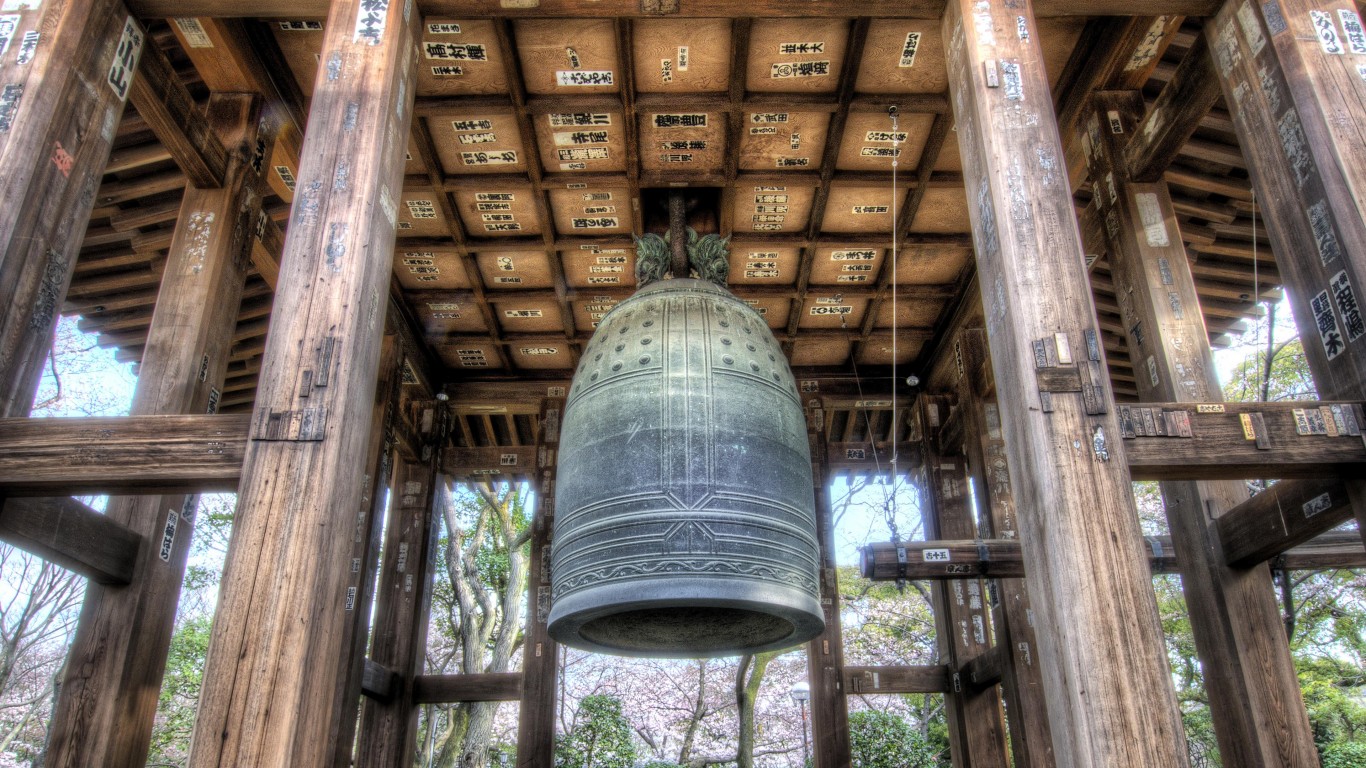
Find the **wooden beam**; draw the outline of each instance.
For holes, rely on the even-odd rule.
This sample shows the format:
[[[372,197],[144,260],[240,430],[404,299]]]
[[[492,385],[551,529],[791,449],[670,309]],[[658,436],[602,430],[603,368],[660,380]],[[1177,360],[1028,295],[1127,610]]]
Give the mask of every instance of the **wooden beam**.
[[[117,0],[77,0],[66,3],[41,5],[15,13],[20,18],[10,37],[14,51],[0,68],[0,180],[0,416],[20,416],[28,413],[50,343],[56,314],[62,305],[82,241],[138,53],[144,34]],[[32,49],[21,48],[20,41],[30,34],[38,36]],[[124,46],[119,46],[126,24],[131,25]]]
[[[488,480],[503,475],[527,475],[536,473],[537,451],[536,446],[494,446],[482,448],[448,448],[443,452],[442,469],[443,474],[452,477]]]
[[[979,536],[1000,536],[1018,541],[1019,514],[1016,508],[998,404],[991,393],[993,379],[985,333],[978,327],[965,328],[963,323],[955,322],[958,335],[952,344],[954,367],[967,460],[973,469],[978,508],[986,513],[979,516]],[[1010,721],[1012,755],[1018,768],[1051,768],[1054,764],[1051,732],[1045,703],[1041,668],[1036,661],[1038,644],[1033,625],[1031,601],[1027,582],[1021,578],[1003,578],[997,575],[997,599],[991,608],[998,647],[1005,648],[1002,691]],[[964,310],[964,317],[977,313]]]
[[[391,703],[395,697],[395,692],[401,684],[400,677],[395,671],[368,658],[364,662],[364,667],[362,681],[362,693],[369,700],[382,703]]]
[[[509,16],[572,17],[596,16],[709,18],[742,15],[758,17],[789,17],[793,7],[785,0],[753,0],[741,3],[730,0],[698,0],[694,2],[662,2],[643,5],[637,0],[551,0],[516,6],[491,0],[433,0],[422,7],[426,15],[461,18]],[[327,0],[303,0],[284,7],[271,0],[134,0],[128,4],[140,18],[191,16],[262,18],[321,18],[328,14]],[[1042,0],[1038,4],[1040,17],[1172,14],[1206,17],[1218,8],[1218,0],[1155,0],[1141,4],[1119,0]],[[858,6],[857,13],[872,17],[938,19],[943,15],[944,0],[872,0]],[[854,11],[844,0],[807,0],[802,7],[802,16],[848,18]]]
[[[1366,177],[1366,150],[1353,121],[1338,117],[1366,112],[1366,95],[1351,55],[1332,55],[1313,27],[1310,9],[1327,13],[1336,28],[1336,8],[1356,12],[1354,3],[1278,0],[1261,13],[1239,15],[1240,5],[1231,1],[1204,27],[1215,67],[1242,149],[1248,158],[1257,198],[1265,215],[1281,274],[1289,289],[1296,319],[1320,397],[1360,400],[1366,393],[1366,330],[1354,333],[1338,302],[1347,290],[1360,302],[1366,287],[1366,219],[1358,202]]]
[[[1134,129],[1123,149],[1124,161],[1129,177],[1136,181],[1151,182],[1160,179],[1180,149],[1194,133],[1201,121],[1218,100],[1220,94],[1204,36],[1197,36],[1194,43],[1182,59],[1174,73],[1142,120]]]
[[[0,485],[9,496],[45,496],[65,490],[121,494],[152,493],[162,491],[190,492],[235,489],[240,474],[249,417],[243,416],[200,415],[196,416],[141,416],[82,419],[0,419]]]
[[[432,703],[445,703],[487,701],[517,701],[523,697],[523,673],[476,673],[472,674],[437,675],[420,675],[415,678],[412,704],[417,705]]]
[[[6,499],[0,512],[0,540],[50,561],[101,585],[124,586],[130,583],[143,538],[138,533],[69,497]]]
[[[1144,16],[1129,18],[1099,17],[1091,19],[1083,29],[1059,80],[1057,102],[1058,129],[1066,152],[1070,178],[1075,186],[1084,179],[1085,164],[1078,143],[1074,141],[1077,126],[1089,118],[1091,93],[1108,88],[1138,88],[1143,86],[1181,24],[1181,16]]]
[[[1360,404],[1309,402],[1245,403],[1146,403],[1119,406],[1125,456],[1135,480],[1201,480],[1263,478],[1310,478],[1359,477],[1366,462],[1366,442],[1362,438],[1366,424]],[[1354,411],[1359,428],[1345,429],[1330,437],[1326,432],[1328,422]],[[1191,438],[1171,433],[1189,423]],[[1169,435],[1152,434],[1159,427]],[[1148,373],[1139,375],[1140,385]]]
[[[177,603],[190,550],[197,499],[174,490],[163,495],[112,498],[107,513],[110,519],[126,525],[149,543],[150,552],[139,559],[129,590],[89,588],[58,696],[48,748],[54,765],[141,766],[148,753],[161,681],[175,623]],[[260,181],[251,163],[258,139],[270,144],[271,133],[258,134],[259,105],[251,95],[214,96],[208,106],[205,124],[225,151],[226,163],[218,188],[193,188],[186,190],[148,336],[131,412],[153,424],[172,414],[216,414],[245,281],[249,231],[260,204]],[[139,457],[147,466],[160,462],[155,450],[177,439],[169,433],[151,432]],[[229,453],[228,448],[203,446],[201,450]],[[84,451],[98,456],[105,450],[97,445]],[[240,465],[241,450],[230,451]]]
[[[1031,597],[1057,763],[1164,768],[1187,765],[1181,722],[1147,565],[1142,555],[1129,473],[1121,458],[1118,421],[1099,350],[1100,341],[1046,76],[1032,4],[1003,0],[950,0],[942,29],[950,82],[998,394],[1015,407],[1000,410],[1028,567],[1032,566]],[[1053,391],[1047,377],[1069,368],[1086,383],[1084,391]]]
[[[336,695],[349,651],[344,630],[355,512],[371,484],[365,466],[393,251],[395,220],[414,91],[414,19],[400,2],[337,0],[330,9],[285,247],[270,336],[267,341],[239,493],[236,531],[229,553],[211,641],[189,763],[196,768],[246,763],[267,768],[319,768],[335,760],[340,718],[356,716],[356,701],[342,702]]]
[[[927,538],[973,539],[978,535],[971,508],[967,467],[962,455],[941,450],[941,432],[954,404],[950,397],[921,395],[911,415],[911,433],[920,435],[925,456],[925,503],[922,512]],[[993,648],[986,585],[981,578],[965,574],[962,580],[933,582],[931,588],[940,658],[956,671]],[[946,716],[951,753],[955,766],[1007,766],[1005,722],[998,690],[966,687],[958,683],[946,695]]]
[[[847,762],[850,751],[847,701],[840,695],[845,679],[844,655],[839,596],[834,550],[834,525],[829,496],[831,472],[824,444],[824,421],[819,408],[813,408],[808,401],[806,412],[808,437],[812,448],[816,528],[820,562],[819,579],[820,599],[825,629],[806,645],[807,675],[811,697],[810,702],[813,768],[839,768]]]
[[[1025,572],[1022,552],[1018,541],[1007,539],[973,539],[937,540],[926,541],[878,542],[860,549],[860,572],[866,578],[877,580],[964,579],[973,577],[1024,578]]]
[[[1351,519],[1353,511],[1347,485],[1341,481],[1295,480],[1275,484],[1221,515],[1217,522],[1224,560],[1233,567],[1250,567],[1279,555],[1300,544],[1311,540]]]
[[[1169,480],[1161,484],[1163,501],[1182,572],[1182,588],[1190,613],[1192,631],[1210,695],[1209,704],[1222,757],[1237,765],[1313,764],[1317,753],[1280,614],[1270,586],[1270,573],[1264,568],[1232,570],[1223,561],[1217,525],[1219,514],[1248,499],[1245,482],[1182,482]],[[1175,400],[1206,404],[1203,410],[1218,410],[1207,403],[1222,397],[1193,279],[1166,184],[1137,182],[1129,177],[1124,151],[1128,136],[1133,136],[1144,105],[1139,91],[1097,92],[1083,142],[1099,212],[1105,217],[1109,259],[1141,400]],[[1281,437],[1287,452],[1304,446],[1306,438]],[[1253,454],[1268,444],[1270,433],[1251,442]],[[1242,417],[1211,420],[1225,425]],[[1200,424],[1202,440],[1212,425]],[[1121,430],[1127,427],[1121,408]]]
[[[1005,654],[1002,647],[998,645],[985,652],[974,657],[961,667],[958,672],[959,684],[975,690],[984,690],[1002,682],[1004,669],[1004,658]]]
[[[995,539],[979,540],[952,540],[880,542],[865,546],[861,552],[861,574],[866,578],[877,581],[912,580],[953,580],[976,576],[1004,578],[1026,578],[1021,546],[1018,540]],[[1359,536],[1352,532],[1331,532],[1284,550],[1267,549],[1267,553],[1253,564],[1274,558],[1278,567],[1290,570],[1323,570],[1366,567],[1366,553]],[[1145,538],[1153,574],[1180,572],[1170,536]]]
[[[846,695],[928,693],[946,693],[951,689],[949,668],[945,665],[923,665],[919,666],[853,666],[844,668],[844,690]]]
[[[425,654],[435,551],[435,512],[438,496],[438,481],[433,461],[398,461],[391,485],[391,516],[386,529],[370,659],[392,671],[392,694],[384,699],[374,698],[363,703],[356,764],[381,768],[410,768],[416,748],[418,710],[414,707]]]
[[[167,57],[155,43],[145,47],[139,60],[137,75],[132,82],[129,97],[135,107],[193,187],[216,188],[221,186],[227,171],[228,153],[187,90]]]
[[[185,491],[229,490],[237,486],[251,418],[240,415],[204,415],[45,420],[0,419],[0,485],[9,495],[48,496],[63,489],[123,494],[162,489]],[[1220,479],[1260,477],[1348,477],[1366,461],[1366,448],[1354,439],[1296,436],[1293,411],[1297,405],[1320,406],[1316,403],[1226,404],[1226,414],[1209,414],[1186,410],[1191,404],[1167,403],[1122,406],[1132,419],[1141,407],[1156,413],[1184,413],[1196,437],[1141,436],[1126,441],[1126,456],[1135,477],[1142,479]],[[515,475],[532,472],[535,451],[526,446],[447,449],[446,469],[475,477],[495,468]],[[873,470],[876,456],[885,464],[891,460],[891,447],[886,442],[828,443],[841,457],[830,464],[841,469]],[[1259,412],[1273,443],[1271,450],[1260,450],[1244,439],[1238,415]],[[904,466],[913,467],[921,463],[919,447],[903,441],[897,450]],[[837,398],[817,400],[826,408],[855,408]],[[517,457],[516,472],[502,464],[504,455]],[[495,405],[499,412],[521,412],[517,406]],[[849,458],[848,451],[863,451],[858,458]],[[455,391],[472,391],[467,383]],[[530,382],[528,388],[547,388]],[[1207,454],[1223,450],[1225,456]],[[1306,441],[1298,447],[1289,441]]]
[[[1344,569],[1366,569],[1366,550],[1358,533],[1349,531],[1328,533],[1295,547],[1276,557],[1271,562],[1273,569],[1314,571]]]
[[[1357,3],[1314,0],[1275,0],[1261,6],[1261,13],[1241,14],[1241,6],[1229,0],[1204,28],[1217,73],[1261,205],[1317,390],[1321,397],[1366,399],[1366,328],[1361,307],[1366,285],[1366,213],[1359,203],[1366,188],[1366,143],[1353,120],[1341,117],[1366,112],[1366,94],[1353,56],[1344,55],[1346,43],[1337,30],[1337,13],[1360,17]],[[1366,480],[1356,478],[1350,485],[1360,532],[1366,537]],[[1327,18],[1333,29],[1331,36],[1319,37],[1314,18]]]
[[[554,493],[557,465],[553,456],[558,452],[565,401],[562,397],[547,397],[541,400],[537,435],[540,482],[539,504],[535,511],[531,539],[531,556],[528,563],[526,614],[522,657],[523,682],[519,712],[517,768],[551,768],[554,764],[556,693],[558,689],[558,644],[549,636],[547,623],[551,606],[550,550],[555,511]]]
[[[353,760],[359,716],[353,704],[362,697],[369,660],[367,650],[370,645],[372,616],[381,547],[385,524],[386,492],[390,487],[397,447],[393,442],[401,417],[398,412],[401,399],[403,354],[397,333],[385,333],[382,344],[368,440],[363,461],[370,484],[359,500],[351,542],[346,590],[346,615],[342,630],[343,661],[347,661],[333,694],[339,714],[332,746],[334,750],[332,765],[347,765]]]
[[[264,101],[267,118],[277,127],[278,139],[267,155],[262,171],[274,192],[287,203],[292,202],[294,192],[279,169],[297,177],[300,140],[305,121],[303,98],[283,61],[275,61],[272,67],[264,60],[272,49],[278,54],[274,41],[258,41],[250,30],[251,22],[219,18],[188,18],[191,14],[175,11],[171,28],[189,59],[210,89],[217,92],[258,93]],[[192,21],[210,45],[191,45],[184,32]],[[327,15],[325,8],[319,16]]]

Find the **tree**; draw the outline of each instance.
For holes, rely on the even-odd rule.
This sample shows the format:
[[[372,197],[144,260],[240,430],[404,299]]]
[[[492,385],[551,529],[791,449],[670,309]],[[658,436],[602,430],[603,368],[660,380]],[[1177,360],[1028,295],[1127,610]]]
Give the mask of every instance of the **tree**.
[[[1309,720],[1326,768],[1361,765],[1366,743],[1366,643],[1362,636],[1366,625],[1366,576],[1350,571],[1277,573],[1290,644]],[[1194,768],[1221,766],[1206,692],[1178,576],[1158,576],[1153,580]],[[1315,399],[1316,394],[1300,340],[1276,325],[1276,305],[1272,305],[1234,366],[1223,391],[1228,400],[1238,401]],[[1146,533],[1161,533],[1162,503],[1155,484],[1136,484],[1140,515]],[[1250,482],[1253,491],[1261,489],[1263,482]]]
[[[851,764],[855,768],[935,768],[939,765],[938,751],[930,746],[925,737],[916,727],[903,718],[889,713],[875,710],[862,710],[849,715]]]
[[[54,698],[58,675],[74,630],[79,606],[84,593],[84,581],[58,566],[8,546],[0,546],[0,753],[22,760],[40,761],[46,739],[46,719]]]
[[[567,735],[558,740],[555,750],[555,768],[630,768],[636,760],[636,749],[632,739],[632,728],[622,712],[622,702],[614,696],[594,695],[583,698],[579,705],[578,712],[579,720]]]
[[[47,726],[61,666],[64,662],[84,594],[85,580],[73,573],[6,545],[0,545],[0,765],[40,764],[45,747]],[[92,337],[80,332],[74,318],[62,318],[57,325],[52,346],[31,414],[36,417],[65,416],[110,416],[127,414],[134,382],[127,366],[116,363],[110,351],[97,348]],[[98,509],[103,509],[103,499],[81,499]]]
[[[521,641],[530,531],[528,526],[527,491],[519,487],[476,486],[471,488],[444,489],[441,515],[446,530],[440,542],[437,569],[446,578],[438,580],[433,592],[432,617],[434,631],[428,647],[428,666],[434,673],[486,673],[507,672]],[[486,764],[498,706],[496,702],[463,702],[436,707],[426,727],[437,730],[428,741],[432,746],[431,764],[440,768],[483,768]]]

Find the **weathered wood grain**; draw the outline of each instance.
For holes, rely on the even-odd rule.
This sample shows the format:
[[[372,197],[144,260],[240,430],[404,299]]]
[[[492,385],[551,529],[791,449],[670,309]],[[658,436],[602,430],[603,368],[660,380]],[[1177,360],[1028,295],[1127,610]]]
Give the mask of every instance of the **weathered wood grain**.
[[[925,459],[925,504],[922,512],[926,537],[937,539],[974,539],[978,535],[971,508],[967,466],[962,457],[941,450],[941,430],[955,404],[950,397],[921,395],[913,412],[913,434],[921,434]],[[985,581],[967,574],[958,580],[933,582],[931,589],[940,659],[955,673],[992,648],[991,622]],[[999,692],[993,685],[980,688],[957,685],[946,694],[946,714],[952,758],[956,766],[1007,766],[1005,721]]]
[[[951,689],[949,668],[945,665],[924,665],[920,666],[852,666],[844,668],[844,690],[847,695],[874,694],[945,693]]]
[[[1169,768],[1188,765],[1179,713],[1138,528],[1112,394],[1103,376],[1104,365],[1095,316],[1033,15],[1029,2],[950,0],[942,29],[950,79],[997,392],[1014,406],[1001,412],[1027,565],[1033,573],[1031,591],[1047,703],[1057,763],[1072,766],[1129,765]],[[1040,373],[1072,367],[1088,391],[1050,391]]]
[[[957,322],[958,336],[946,349],[952,349],[964,438],[965,452],[973,472],[978,508],[986,512],[980,516],[979,535],[1018,539],[1018,516],[1012,491],[1006,447],[1000,428],[1000,410],[991,392],[992,376],[985,334],[979,327],[966,328]],[[1003,574],[991,574],[997,577],[997,599],[992,609],[998,647],[1004,648],[1002,690],[1010,720],[1011,753],[1017,767],[1050,768],[1054,765],[1052,740],[1043,690],[1042,672],[1037,660],[1037,649],[1028,584],[1023,578],[1002,578]]]
[[[250,96],[213,96],[202,124],[224,152],[225,164],[218,188],[187,189],[148,335],[132,412],[152,426],[140,455],[148,468],[161,469],[159,451],[175,442],[175,432],[155,428],[163,414],[216,414],[245,280],[250,227],[260,207],[262,184],[250,161],[258,139],[270,144],[271,133],[258,134],[259,104]],[[112,499],[107,512],[111,520],[124,524],[148,542],[127,590],[89,587],[68,664],[61,684],[49,744],[51,765],[140,766],[146,758],[193,531],[198,497],[175,494]],[[235,440],[228,448],[220,436],[217,446],[203,445],[211,457],[229,457],[240,464],[242,452]],[[99,454],[97,444],[85,450]]]
[[[942,540],[874,543],[863,548],[860,569],[863,577],[879,581],[906,580],[948,580],[968,578],[978,574],[998,577],[1004,580],[1026,578],[1021,546],[1018,541],[1003,539],[980,539],[976,540]],[[1330,532],[1289,549],[1270,552],[1256,562],[1275,558],[1277,567],[1289,570],[1323,570],[1366,567],[1366,550],[1354,532]],[[1178,561],[1170,536],[1147,537],[1148,557],[1153,573],[1179,573]],[[1348,512],[1346,517],[1350,520],[1350,507],[1343,506]],[[905,562],[902,562],[901,550],[905,550]]]
[[[1341,481],[1322,481],[1298,480],[1275,484],[1221,515],[1217,521],[1223,557],[1231,567],[1252,567],[1338,526],[1352,518],[1353,511],[1347,485]]]
[[[0,511],[0,540],[48,560],[89,579],[96,584],[124,587],[130,583],[143,538],[125,526],[69,497],[25,499],[6,499]]]
[[[1180,147],[1187,142],[1219,97],[1218,79],[1214,75],[1204,37],[1198,37],[1182,59],[1173,75],[1123,147],[1123,158],[1129,177],[1137,181],[1149,182],[1161,179]]]
[[[146,46],[139,61],[138,70],[129,90],[130,100],[193,187],[216,188],[223,184],[228,162],[228,152],[183,84],[170,61],[156,44]]]
[[[837,577],[834,558],[834,527],[828,491],[831,476],[824,444],[824,424],[817,409],[807,408],[808,436],[811,440],[815,506],[820,563],[819,586],[825,630],[806,645],[807,678],[810,688],[810,705],[813,765],[817,768],[837,768],[849,759],[848,707],[844,697],[839,695],[845,679],[844,656]]]
[[[1120,407],[1121,417],[1140,418],[1152,413],[1187,414],[1194,437],[1148,436],[1124,439],[1124,448],[1133,477],[1139,480],[1205,480],[1259,478],[1350,478],[1360,476],[1366,459],[1366,445],[1360,435],[1297,434],[1295,411],[1314,411],[1322,418],[1324,406],[1358,407],[1356,403],[1299,402],[1206,404],[1222,408],[1224,413],[1200,413],[1196,403],[1143,403]],[[1261,440],[1248,439],[1241,417],[1247,415]]]
[[[703,18],[724,17],[734,13],[734,3],[729,0],[699,0],[689,1],[653,0],[645,4],[635,0],[551,0],[513,7],[494,0],[436,0],[423,5],[426,14],[461,18],[504,15],[556,17],[615,16],[674,16]],[[307,0],[284,7],[268,0],[133,0],[129,5],[140,17],[157,18],[180,16],[286,18],[322,17],[328,14],[326,0]],[[1141,4],[1119,0],[1044,0],[1038,4],[1040,16],[1140,15],[1169,14],[1200,16],[1212,14],[1218,7],[1217,0],[1155,0]],[[874,0],[860,5],[856,11],[840,0],[809,0],[802,5],[802,16],[846,18],[855,13],[866,16],[935,19],[941,18],[944,0]],[[785,0],[755,0],[745,4],[745,13],[759,17],[783,17],[792,15],[792,6]]]
[[[31,420],[26,418],[0,420],[0,485],[9,496],[49,496],[64,488],[71,492],[139,493],[234,490],[241,472],[248,418],[244,416],[200,416],[144,416],[80,419]]]
[[[342,715],[336,695],[347,654],[346,605],[354,515],[372,480],[365,477],[365,456],[370,430],[406,139],[412,113],[414,65],[413,19],[401,3],[340,0],[332,5],[298,175],[298,186],[287,234],[270,334],[265,351],[239,496],[237,531],[228,554],[189,763],[196,768],[232,765],[303,768],[330,765],[337,752],[335,724]],[[354,718],[355,701],[343,705]]]
[[[360,712],[353,706],[362,696],[369,666],[367,652],[371,639],[371,622],[385,521],[386,489],[390,488],[397,448],[394,444],[396,425],[402,419],[398,412],[401,388],[402,352],[397,333],[386,333],[382,343],[369,439],[364,460],[370,482],[357,507],[349,560],[349,576],[346,588],[346,619],[343,625],[344,673],[339,679],[334,694],[338,715],[329,739],[335,751],[333,765],[344,765],[352,761]]]
[[[128,16],[119,0],[75,0],[62,3],[50,3],[17,13],[20,20],[12,35],[11,53],[0,67],[0,225],[0,416],[27,415],[53,333],[55,317],[63,303],[126,95],[105,84]],[[28,58],[18,53],[24,34],[42,31]]]
[[[523,697],[523,673],[477,673],[452,675],[419,675],[414,680],[411,704],[444,703],[467,701],[515,701]]]
[[[376,613],[370,659],[393,671],[393,694],[387,699],[366,701],[362,709],[356,762],[365,766],[404,768],[411,765],[417,737],[417,683],[425,663],[425,650],[433,572],[437,479],[432,462],[398,461],[391,486],[391,514],[386,530],[376,602]]]
[[[550,548],[555,516],[554,495],[561,422],[565,403],[563,397],[545,397],[540,404],[537,444],[545,450],[537,462],[540,505],[535,512],[531,540],[531,555],[528,564],[526,615],[523,646],[523,687],[519,712],[517,768],[551,768],[554,763],[556,693],[558,689],[558,645],[549,635],[547,622],[551,607]]]
[[[1248,498],[1245,482],[1168,481],[1160,485],[1177,558],[1182,563],[1182,590],[1189,607],[1193,634],[1210,696],[1209,703],[1222,756],[1238,765],[1313,765],[1317,754],[1281,619],[1266,567],[1233,570],[1223,562],[1216,518]],[[1144,105],[1139,91],[1097,92],[1084,136],[1089,170],[1106,225],[1109,259],[1128,343],[1134,357],[1139,399],[1203,402],[1222,398],[1197,296],[1165,183],[1141,183],[1129,178],[1124,150],[1129,136],[1133,136]],[[1294,452],[1304,444],[1301,438],[1282,438],[1283,452]],[[1213,425],[1198,418],[1202,443]],[[1236,461],[1237,449],[1226,449],[1220,460]],[[1210,421],[1225,425],[1239,416]],[[1263,446],[1268,440],[1252,441],[1254,451]],[[1204,450],[1221,450],[1207,443]]]

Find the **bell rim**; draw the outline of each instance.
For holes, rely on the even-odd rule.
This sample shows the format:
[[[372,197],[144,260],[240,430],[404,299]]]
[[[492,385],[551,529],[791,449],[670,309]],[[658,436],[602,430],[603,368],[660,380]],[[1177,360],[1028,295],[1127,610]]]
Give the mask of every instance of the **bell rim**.
[[[625,584],[611,583],[583,589],[555,600],[547,622],[547,631],[556,642],[578,649],[613,655],[644,658],[711,658],[764,652],[798,646],[818,636],[825,628],[824,614],[817,599],[798,588],[785,585],[700,577],[682,577],[663,580],[670,592],[656,597],[641,597],[642,585],[637,582]],[[584,637],[581,630],[590,623],[616,615],[654,610],[724,608],[786,621],[792,630],[781,638],[743,647],[709,650],[668,647],[628,647],[604,644]]]

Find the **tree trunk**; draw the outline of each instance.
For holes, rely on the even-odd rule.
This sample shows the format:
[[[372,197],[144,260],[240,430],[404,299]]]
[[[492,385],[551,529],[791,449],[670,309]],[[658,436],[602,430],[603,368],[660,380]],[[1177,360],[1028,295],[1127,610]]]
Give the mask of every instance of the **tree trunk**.
[[[780,653],[775,651],[758,654],[757,656],[746,655],[742,657],[736,674],[735,689],[739,727],[736,762],[738,768],[754,768],[754,739],[755,735],[754,708],[755,701],[769,662]]]
[[[708,664],[706,659],[698,660],[697,694],[680,749],[677,763],[686,766],[691,758],[696,736],[702,720],[706,714],[706,679]]]

